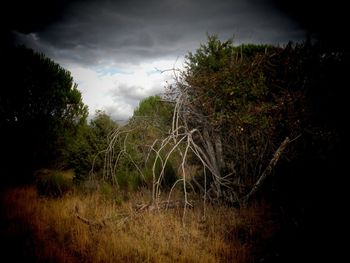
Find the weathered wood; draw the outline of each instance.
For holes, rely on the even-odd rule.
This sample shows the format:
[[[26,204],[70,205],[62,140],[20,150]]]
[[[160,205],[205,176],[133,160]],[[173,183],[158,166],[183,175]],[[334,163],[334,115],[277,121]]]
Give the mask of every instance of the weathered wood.
[[[138,213],[146,211],[163,210],[179,208],[183,208],[185,205],[185,201],[183,200],[179,200],[177,201],[166,201],[160,202],[157,204],[135,204],[133,207],[134,211]],[[194,205],[187,203],[186,206],[191,208]],[[192,199],[190,202],[193,203]]]
[[[99,230],[101,230],[105,225],[104,221],[100,222],[96,222],[83,217],[80,214],[79,216],[79,211],[78,206],[75,206],[75,215],[77,218],[78,219],[82,222],[86,224]]]
[[[261,187],[266,179],[272,172],[277,163],[280,158],[286,147],[290,142],[289,136],[288,138],[287,136],[276,151],[273,157],[268,165],[254,185],[251,190],[246,196],[242,198],[242,203],[245,207],[246,206],[249,200]]]

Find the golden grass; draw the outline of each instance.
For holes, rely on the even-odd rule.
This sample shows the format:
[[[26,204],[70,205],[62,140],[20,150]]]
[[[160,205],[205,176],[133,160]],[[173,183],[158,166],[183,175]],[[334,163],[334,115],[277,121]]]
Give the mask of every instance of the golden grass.
[[[73,191],[58,199],[38,197],[35,187],[25,187],[9,190],[4,197],[4,202],[7,208],[7,220],[19,220],[32,232],[35,243],[35,256],[39,262],[238,262],[254,262],[252,237],[256,235],[256,231],[261,231],[260,213],[264,213],[261,206],[238,210],[232,208],[207,206],[206,211],[206,219],[203,218],[203,207],[199,204],[193,209],[187,210],[184,228],[182,220],[183,209],[172,209],[160,211],[145,211],[135,215],[132,205],[137,202],[147,202],[148,192],[142,192],[132,194],[128,201],[122,203],[107,199],[97,192],[85,195],[77,191]],[[94,222],[104,223],[102,228],[97,228],[84,223],[75,216],[76,206],[79,210],[79,215]],[[269,236],[269,230],[264,234],[259,233],[265,238]]]

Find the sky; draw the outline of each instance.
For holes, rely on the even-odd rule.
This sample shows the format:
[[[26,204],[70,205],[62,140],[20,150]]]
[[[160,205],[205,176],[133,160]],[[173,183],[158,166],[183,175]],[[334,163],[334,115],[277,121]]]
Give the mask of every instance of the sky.
[[[6,20],[2,18],[1,25],[16,43],[22,43],[46,55],[70,71],[82,94],[84,103],[89,107],[90,117],[98,110],[103,110],[115,120],[124,121],[130,117],[139,101],[151,95],[160,94],[164,91],[164,86],[173,79],[172,72],[160,72],[164,70],[174,68],[183,68],[185,55],[196,50],[201,43],[205,43],[207,34],[217,34],[222,41],[232,38],[235,44],[248,43],[284,45],[289,41],[304,41],[308,32],[317,32],[318,21],[323,21],[322,12],[326,12],[327,7],[320,8],[321,13],[315,13],[315,20],[309,18],[309,13],[313,10],[311,5],[300,10],[295,4],[303,5],[302,0],[286,1],[282,4],[272,0],[116,0],[72,0],[35,1],[13,0],[1,11],[10,14]]]

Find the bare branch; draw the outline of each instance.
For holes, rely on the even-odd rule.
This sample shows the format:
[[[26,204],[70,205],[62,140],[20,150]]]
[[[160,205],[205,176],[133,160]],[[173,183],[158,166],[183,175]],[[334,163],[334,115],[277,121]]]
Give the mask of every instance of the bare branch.
[[[242,198],[242,201],[243,205],[247,205],[248,202],[251,197],[260,189],[267,177],[271,174],[273,169],[276,165],[282,154],[287,146],[290,142],[289,136],[288,138],[287,136],[276,151],[273,157],[268,165],[264,171],[254,185],[250,191],[246,196]]]

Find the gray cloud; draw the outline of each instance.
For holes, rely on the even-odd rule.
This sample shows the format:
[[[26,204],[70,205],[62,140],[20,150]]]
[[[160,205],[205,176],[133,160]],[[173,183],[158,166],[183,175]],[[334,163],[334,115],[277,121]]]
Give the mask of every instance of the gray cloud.
[[[144,88],[140,86],[137,86],[125,84],[119,84],[117,88],[111,91],[111,95],[114,100],[117,100],[121,97],[127,98],[131,100],[140,100],[145,97],[145,94],[142,94]]]
[[[168,56],[169,57],[180,56],[198,47],[199,43],[205,41],[206,33],[215,33],[224,39],[234,36],[237,43],[245,42],[266,43],[285,43],[289,40],[301,40],[305,33],[295,24],[273,8],[263,4],[270,1],[242,0],[231,1],[193,0],[162,1],[158,0],[144,1],[133,0],[123,1],[75,1],[65,8],[65,13],[61,15],[59,19],[34,32],[36,37],[28,34],[19,34],[20,40],[60,61],[72,61],[76,63],[88,65],[114,61],[136,63],[143,60],[152,59]]]
[[[127,100],[136,106],[138,102],[139,101],[144,98],[158,93],[161,93],[163,87],[159,84],[160,85],[155,85],[149,88],[146,88],[142,86],[135,85],[131,85],[127,83],[122,83],[117,86],[117,87],[113,89],[109,92],[113,100],[116,101],[120,100],[120,98],[123,98]],[[134,103],[132,102],[136,102],[136,104]]]
[[[130,116],[125,110],[125,108],[129,106],[128,104],[118,103],[117,103],[113,105],[108,105],[104,107],[103,111],[104,111],[114,120],[121,124],[126,123],[130,117]]]
[[[302,39],[305,33],[303,29],[270,4],[276,0],[134,0],[63,0],[64,5],[60,7],[54,17],[37,21],[32,17],[26,26],[16,25],[13,28],[16,32],[18,41],[43,53],[52,58],[66,68],[73,70],[75,80],[79,81],[79,86],[83,92],[83,96],[92,111],[99,109],[103,110],[116,120],[127,120],[141,99],[159,93],[166,78],[147,75],[153,67],[162,68],[155,63],[159,63],[168,68],[169,61],[176,61],[176,57],[182,57],[189,51],[194,51],[200,44],[206,42],[206,34],[216,34],[222,39],[234,38],[235,43],[259,43],[284,44],[290,40],[297,41]],[[109,68],[113,69],[110,76],[113,80],[99,76],[107,73]],[[57,6],[61,4],[60,0],[54,0]],[[26,17],[30,17],[31,10],[28,10]]]

